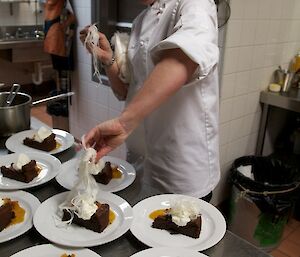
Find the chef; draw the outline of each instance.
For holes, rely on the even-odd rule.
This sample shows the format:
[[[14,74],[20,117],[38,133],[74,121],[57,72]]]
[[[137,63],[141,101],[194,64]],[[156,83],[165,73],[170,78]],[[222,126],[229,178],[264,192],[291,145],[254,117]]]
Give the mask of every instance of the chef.
[[[91,44],[89,48],[96,52],[105,69],[113,90],[118,98],[126,100],[126,106],[120,116],[99,124],[88,132],[85,137],[87,146],[94,146],[98,153],[98,159],[126,141],[128,150],[136,154],[141,154],[145,156],[144,165],[144,181],[166,193],[184,194],[200,198],[209,199],[220,178],[218,138],[218,122],[219,92],[217,66],[219,58],[218,41],[218,31],[216,7],[213,0],[141,0],[147,7],[134,21],[128,48],[129,69],[131,74],[129,83],[124,83],[119,76],[120,69],[114,59],[113,52],[107,39],[104,34],[99,33],[99,47]],[[81,32],[81,40],[84,41],[87,34],[88,27]]]

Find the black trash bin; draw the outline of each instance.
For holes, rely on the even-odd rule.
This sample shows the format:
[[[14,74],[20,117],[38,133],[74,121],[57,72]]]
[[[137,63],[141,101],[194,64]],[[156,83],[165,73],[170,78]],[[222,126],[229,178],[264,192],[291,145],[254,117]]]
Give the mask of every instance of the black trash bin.
[[[69,122],[68,115],[69,117],[68,104],[68,97],[64,99],[58,100],[53,102],[49,102],[47,105],[47,112],[52,118],[52,124],[53,128],[56,128],[61,129],[65,131],[69,131]],[[67,92],[58,92],[55,90],[50,93],[51,97],[60,94],[65,93]]]
[[[300,175],[297,167],[288,165],[277,159],[270,157],[245,156],[235,160],[231,168],[232,196],[230,202],[230,211],[228,219],[229,229],[263,250],[269,251],[277,247],[281,240],[285,225],[292,213],[294,205],[299,195]]]

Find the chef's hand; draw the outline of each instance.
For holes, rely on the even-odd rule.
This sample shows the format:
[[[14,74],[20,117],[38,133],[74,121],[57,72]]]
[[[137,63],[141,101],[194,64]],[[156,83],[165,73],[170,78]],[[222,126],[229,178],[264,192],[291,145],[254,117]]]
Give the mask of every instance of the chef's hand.
[[[130,130],[126,129],[120,118],[114,118],[116,119],[109,120],[99,124],[88,132],[84,137],[85,147],[93,147],[97,151],[97,155],[96,160],[97,161],[102,157],[122,144],[132,131],[130,128]]]
[[[108,40],[104,34],[100,32],[98,32],[99,36],[99,47],[95,45],[88,43],[86,45],[87,50],[91,53],[92,53],[93,49],[98,58],[102,63],[107,65],[110,64],[113,57],[113,52],[111,48],[110,44]],[[83,45],[88,34],[88,32],[89,26],[87,26],[82,30],[80,32],[80,39]]]

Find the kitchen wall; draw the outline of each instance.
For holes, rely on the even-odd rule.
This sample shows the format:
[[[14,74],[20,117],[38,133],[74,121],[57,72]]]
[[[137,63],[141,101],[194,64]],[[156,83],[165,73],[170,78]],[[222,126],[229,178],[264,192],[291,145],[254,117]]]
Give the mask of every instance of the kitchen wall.
[[[232,10],[231,17],[227,29],[224,53],[224,64],[222,75],[220,114],[220,147],[222,174],[222,178],[216,191],[213,201],[218,202],[222,201],[224,191],[226,187],[229,168],[232,162],[238,157],[255,153],[256,144],[261,112],[259,101],[259,97],[260,91],[266,89],[270,80],[273,71],[280,65],[286,68],[291,59],[300,49],[300,0],[230,0]]]
[[[2,27],[9,26],[13,26],[36,25],[36,20],[35,7],[34,3],[9,3],[0,1],[0,37],[5,36],[1,34],[5,31]],[[3,59],[0,59],[0,83],[11,84],[17,82],[21,84],[28,84],[32,83],[31,76],[32,71],[33,73],[33,64],[27,62],[25,66],[24,63],[12,63]],[[38,12],[37,17],[37,24],[43,24],[43,14]],[[44,80],[49,80],[52,75],[48,69]]]
[[[33,1],[30,3],[13,3],[1,2],[0,0],[0,26],[14,26],[31,25],[35,25],[36,23],[36,19],[35,4]],[[43,14],[38,12],[37,17],[37,24],[43,24]],[[12,10],[12,15],[11,13]]]
[[[92,73],[91,58],[88,52],[83,47],[78,36],[76,38],[76,70],[73,74],[72,84],[73,90],[76,90],[76,95],[73,99],[73,103],[70,107],[70,125],[71,133],[77,138],[79,138],[91,128],[100,122],[117,116],[123,108],[123,102],[119,102],[114,96],[112,92],[108,87],[92,81],[91,78]],[[71,2],[78,20],[77,35],[82,28],[91,23],[91,1],[73,0]],[[125,145],[113,151],[110,155],[121,158],[125,158],[126,154]]]
[[[220,75],[221,87],[220,112],[220,147],[222,174],[221,180],[213,196],[213,204],[219,204],[226,195],[228,171],[233,160],[240,156],[248,154],[254,154],[261,111],[259,104],[259,92],[267,87],[272,72],[279,65],[286,67],[290,59],[300,48],[300,0],[231,0],[232,15],[225,30],[220,29],[220,45],[222,52],[224,49],[224,61],[221,57]],[[91,59],[77,38],[76,42],[77,50],[77,66],[73,78],[73,88],[77,93],[70,110],[70,124],[71,132],[78,138],[99,122],[117,116],[123,108],[123,104],[115,99],[110,89],[91,81]],[[73,0],[73,6],[78,19],[79,25],[78,31],[86,25],[91,23],[91,5],[90,1]],[[125,158],[125,147],[115,150],[114,155],[121,158]],[[226,34],[225,43],[222,39]]]

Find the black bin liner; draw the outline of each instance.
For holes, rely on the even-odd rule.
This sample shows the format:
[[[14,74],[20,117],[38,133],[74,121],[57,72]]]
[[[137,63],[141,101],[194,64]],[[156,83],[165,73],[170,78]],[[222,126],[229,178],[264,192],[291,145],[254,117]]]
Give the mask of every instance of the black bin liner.
[[[272,157],[248,156],[237,158],[234,162],[231,169],[231,174],[230,178],[232,182],[239,190],[250,198],[263,213],[269,213],[276,216],[284,216],[291,212],[293,206],[298,198],[300,181],[300,173],[298,167],[289,165],[279,160]],[[238,171],[239,166],[246,166],[251,164],[252,168],[251,171],[253,175],[254,179],[249,178]]]
[[[50,115],[58,116],[67,117],[69,116],[68,107],[68,98],[64,98],[64,99],[57,100],[52,102],[49,102],[47,105],[47,113]],[[66,93],[65,91],[58,92],[55,90],[50,92],[50,96],[54,96],[59,94]]]

